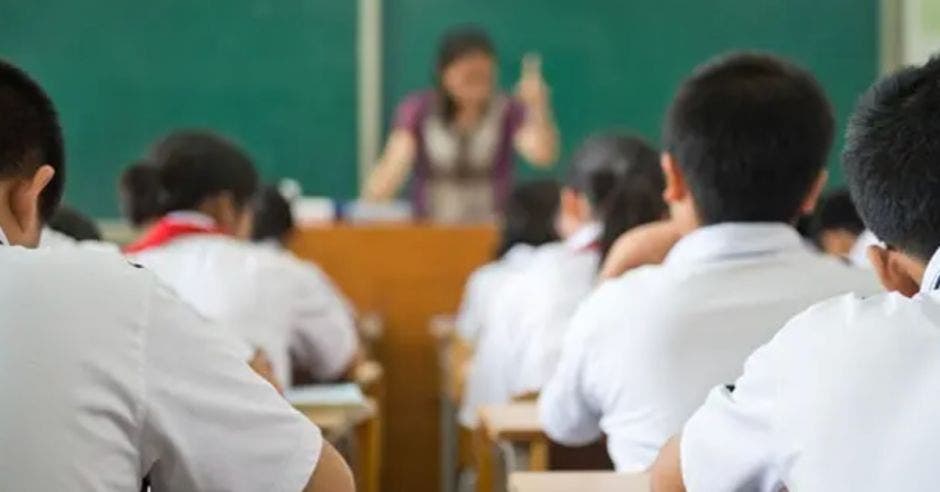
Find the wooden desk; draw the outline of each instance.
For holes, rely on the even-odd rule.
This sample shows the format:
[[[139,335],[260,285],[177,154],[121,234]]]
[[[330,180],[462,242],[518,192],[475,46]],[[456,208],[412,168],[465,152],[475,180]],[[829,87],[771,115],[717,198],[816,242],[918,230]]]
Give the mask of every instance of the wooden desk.
[[[307,405],[295,405],[296,409],[318,426],[327,440],[333,442],[350,434],[356,427],[374,416],[376,412],[375,402],[367,399],[366,405],[360,406],[329,406]]]
[[[384,322],[384,335],[376,342],[375,355],[384,368],[386,393],[383,410],[386,424],[383,448],[384,465],[381,483],[383,492],[405,492],[438,490],[440,482],[439,415],[439,396],[440,384],[434,340],[427,328],[432,315],[457,311],[466,279],[472,271],[490,259],[497,243],[497,230],[491,226],[442,226],[408,225],[340,226],[304,228],[293,240],[290,248],[299,256],[313,260],[329,275],[360,312],[377,313]]]
[[[509,492],[569,492],[573,491],[584,492],[648,492],[650,488],[649,476],[642,474],[619,474],[612,472],[517,472],[511,474],[509,480]]]
[[[491,492],[494,488],[494,482],[496,478],[496,461],[495,448],[498,443],[505,442],[528,445],[529,451],[529,471],[545,471],[548,466],[549,441],[543,430],[539,420],[536,401],[530,401],[499,405],[484,406],[479,411],[480,418],[474,445],[477,462],[477,492]],[[508,474],[514,470],[507,470]]]

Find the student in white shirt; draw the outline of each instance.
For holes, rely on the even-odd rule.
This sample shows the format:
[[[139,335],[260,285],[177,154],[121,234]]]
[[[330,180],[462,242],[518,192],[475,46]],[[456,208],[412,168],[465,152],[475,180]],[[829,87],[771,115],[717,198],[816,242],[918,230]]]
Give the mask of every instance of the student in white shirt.
[[[232,336],[265,352],[273,367],[277,382],[288,388],[291,383],[290,353],[299,356],[296,360],[314,379],[331,380],[344,376],[359,354],[357,333],[347,317],[344,323],[324,322],[324,312],[330,309],[319,285],[307,277],[308,270],[298,269],[296,261],[277,252],[261,248],[246,241],[251,231],[251,208],[248,203],[257,190],[257,174],[249,158],[234,144],[214,134],[198,131],[181,131],[170,135],[156,144],[151,153],[149,170],[162,216],[137,242],[126,248],[132,259],[153,271],[202,314],[224,326]]]
[[[118,255],[81,248],[36,249],[44,222],[55,209],[62,195],[65,173],[62,137],[54,108],[40,87],[16,68],[0,60],[0,269],[5,273],[0,280],[0,388],[4,396],[0,409],[0,478],[3,490],[138,490],[147,482],[154,490],[221,491],[353,491],[352,477],[342,459],[322,438],[317,428],[296,411],[238,358],[217,341],[218,331],[171,293],[147,271],[131,265]]]
[[[877,288],[874,277],[809,249],[790,224],[812,208],[825,180],[824,166],[833,135],[833,119],[827,98],[810,74],[787,62],[768,55],[736,54],[714,60],[697,69],[681,86],[665,119],[662,165],[667,181],[665,196],[670,205],[673,226],[680,230],[682,238],[671,248],[662,265],[641,267],[600,286],[582,305],[573,318],[559,368],[540,396],[539,413],[548,436],[569,446],[588,443],[606,433],[609,453],[618,471],[635,472],[649,468],[666,439],[677,431],[714,384],[732,381],[746,356],[772,337],[782,322],[818,300],[854,290],[871,292]]]
[[[489,324],[474,356],[460,418],[465,427],[475,426],[477,408],[482,404],[502,403],[538,390],[551,372],[560,351],[560,343],[569,318],[578,304],[593,288],[598,271],[598,264],[613,239],[626,230],[637,225],[660,219],[666,211],[662,198],[663,177],[659,169],[657,152],[641,138],[616,134],[603,134],[589,137],[574,154],[567,183],[561,190],[557,229],[565,239],[563,243],[543,246],[527,268],[501,289],[488,319]]]
[[[865,299],[849,295],[822,302],[791,320],[775,338],[750,356],[733,388],[717,387],[685,426],[680,437],[670,441],[653,468],[657,490],[719,490],[868,491],[935,491],[940,477],[937,461],[940,448],[940,299],[940,119],[940,59],[934,58],[922,67],[905,68],[877,83],[862,97],[849,123],[843,159],[846,180],[864,221],[886,245],[869,247],[869,258],[888,293]]]
[[[484,332],[486,315],[502,285],[512,276],[528,267],[538,247],[558,240],[554,224],[559,202],[559,187],[554,180],[539,180],[518,185],[510,194],[505,205],[506,209],[502,224],[501,236],[495,260],[477,269],[468,279],[456,321],[458,335],[468,343],[475,344]]]
[[[296,231],[291,205],[275,186],[268,185],[262,187],[253,201],[253,212],[251,240],[261,247],[267,249],[284,258],[285,263],[292,265],[296,273],[296,281],[307,283],[312,293],[311,298],[319,301],[319,305],[311,311],[309,323],[318,325],[322,329],[350,335],[357,333],[355,308],[334,283],[314,262],[298,258],[286,246]],[[320,355],[314,353],[305,353],[303,348],[311,346],[300,339],[291,343],[292,359],[296,361],[312,360]],[[294,336],[302,336],[302,331],[296,331]]]
[[[846,188],[840,188],[826,193],[822,196],[813,215],[809,221],[809,233],[817,247],[823,252],[846,260],[854,264],[857,249],[861,249],[863,258],[869,244],[865,244],[863,236],[867,231]],[[864,257],[864,263],[868,263]]]

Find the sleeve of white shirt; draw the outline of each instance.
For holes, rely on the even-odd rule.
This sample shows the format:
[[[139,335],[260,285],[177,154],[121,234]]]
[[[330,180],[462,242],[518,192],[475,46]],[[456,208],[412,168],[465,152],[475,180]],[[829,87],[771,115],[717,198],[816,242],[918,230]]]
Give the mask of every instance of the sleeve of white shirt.
[[[777,389],[775,363],[778,359],[779,339],[775,339],[752,354],[745,365],[743,374],[732,388],[720,386],[712,390],[705,402],[686,424],[681,435],[680,458],[684,482],[688,491],[743,490],[776,491],[783,487],[778,476],[774,450],[774,412]]]
[[[295,323],[290,342],[290,349],[295,361],[305,367],[314,378],[325,380],[340,378],[348,368],[358,349],[359,341],[354,319],[343,299],[322,272],[310,265],[304,265],[295,274],[297,286],[295,290]]]
[[[484,306],[482,299],[486,293],[482,291],[486,286],[487,265],[472,273],[466,284],[464,294],[455,322],[458,335],[464,340],[475,343],[482,330]]]
[[[582,306],[571,320],[571,327],[565,338],[558,367],[541,392],[538,403],[540,419],[548,436],[559,443],[570,445],[584,445],[595,441],[603,435],[600,426],[600,410],[587,392],[584,372],[591,329],[591,318],[586,306]]]
[[[255,374],[219,333],[221,328],[207,322],[164,288],[158,287],[152,297],[142,349],[144,393],[142,409],[143,424],[140,436],[141,469],[148,473],[154,490],[225,491],[272,491],[297,492],[307,484],[319,459],[323,442],[319,429],[289,405],[270,385]]]

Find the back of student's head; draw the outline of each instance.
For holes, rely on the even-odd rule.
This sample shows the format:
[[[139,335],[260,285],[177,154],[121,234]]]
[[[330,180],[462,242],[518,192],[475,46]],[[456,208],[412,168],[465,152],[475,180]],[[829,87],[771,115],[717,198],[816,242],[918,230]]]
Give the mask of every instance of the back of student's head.
[[[820,198],[811,222],[811,230],[815,236],[825,231],[842,230],[855,235],[859,235],[864,231],[865,227],[847,188],[839,188],[826,193]]]
[[[521,244],[536,246],[557,240],[558,236],[555,227],[555,218],[559,204],[559,184],[553,180],[538,180],[520,184],[514,188],[507,200],[505,216],[501,236],[501,242],[496,255],[500,257],[516,245]]]
[[[284,244],[294,229],[294,221],[290,204],[286,198],[282,195],[276,186],[266,185],[260,191],[254,202],[254,217],[251,237],[253,241],[263,241],[274,240],[280,243]]]
[[[8,62],[0,60],[0,179],[30,178],[43,165],[50,165],[55,172],[51,180],[42,191],[38,205],[40,218],[48,219],[56,209],[62,196],[65,179],[65,160],[62,133],[55,108],[43,89],[23,71]]]
[[[832,143],[834,124],[831,107],[823,90],[809,72],[785,60],[766,54],[738,53],[717,58],[699,67],[681,85],[667,113],[663,130],[665,149],[675,159],[693,198],[699,222],[704,225],[726,222],[793,222],[823,169]]]
[[[239,146],[223,137],[208,131],[196,130],[186,130],[173,133],[156,142],[147,158],[131,165],[122,175],[122,185],[126,184],[129,197],[127,211],[132,222],[138,223],[153,219],[169,212],[198,209],[206,200],[225,194],[236,208],[244,211],[256,191],[258,180],[258,175],[249,157]]]
[[[48,227],[67,236],[79,241],[92,240],[101,240],[101,233],[97,225],[94,220],[75,209],[66,205],[60,205],[47,222]]]
[[[846,179],[853,198],[865,223],[877,237],[888,245],[927,261],[940,246],[940,58],[935,57],[923,66],[905,68],[875,83],[860,100],[848,126],[843,161]]]
[[[593,208],[595,219],[603,223],[604,229],[601,239],[601,251],[604,256],[611,245],[622,233],[636,226],[664,218],[666,207],[662,197],[664,182],[657,150],[642,138],[624,134],[608,133],[594,135],[586,139],[572,156],[567,186],[583,195]]]

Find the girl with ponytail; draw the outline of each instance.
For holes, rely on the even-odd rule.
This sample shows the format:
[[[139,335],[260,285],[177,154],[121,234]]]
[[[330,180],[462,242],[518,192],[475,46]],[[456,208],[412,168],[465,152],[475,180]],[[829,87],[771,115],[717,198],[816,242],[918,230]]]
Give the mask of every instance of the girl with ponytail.
[[[134,224],[153,223],[138,240],[125,249],[134,261],[151,270],[205,317],[218,322],[241,346],[261,349],[270,360],[276,382],[285,387],[290,385],[292,357],[312,378],[330,380],[344,374],[358,354],[358,341],[353,322],[347,311],[329,309],[332,298],[327,298],[309,282],[308,272],[286,257],[248,242],[252,223],[252,205],[258,186],[258,175],[250,158],[239,146],[218,135],[203,131],[178,131],[157,142],[144,162],[136,162],[122,175],[122,189],[126,191],[125,212]]]
[[[589,137],[572,156],[568,178],[560,192],[560,203],[555,226],[563,242],[541,247],[525,272],[501,288],[485,321],[486,326],[469,376],[461,422],[473,428],[478,405],[505,402],[513,397],[537,392],[550,376],[560,355],[561,346],[570,318],[581,300],[589,294],[595,284],[601,260],[617,237],[628,229],[663,218],[667,210],[662,198],[664,179],[660,169],[658,152],[642,138],[617,133],[604,133]]]

